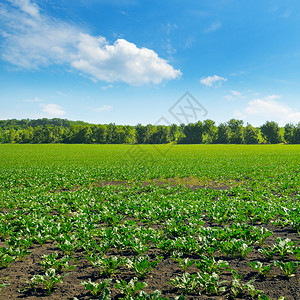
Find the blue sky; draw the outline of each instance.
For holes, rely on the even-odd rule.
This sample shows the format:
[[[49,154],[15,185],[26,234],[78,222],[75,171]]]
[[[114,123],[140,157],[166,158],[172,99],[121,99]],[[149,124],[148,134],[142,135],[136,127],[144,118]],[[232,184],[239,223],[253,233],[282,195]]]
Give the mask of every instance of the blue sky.
[[[184,0],[59,0],[3,0],[0,4],[0,119],[56,117],[104,124],[109,123],[137,125],[137,123],[148,124],[185,123],[212,118],[218,124],[235,117],[258,127],[270,119],[281,124],[300,122],[300,34],[300,2],[296,0],[253,0],[249,1],[231,0],[207,0],[200,1]],[[191,110],[191,104],[197,109]]]

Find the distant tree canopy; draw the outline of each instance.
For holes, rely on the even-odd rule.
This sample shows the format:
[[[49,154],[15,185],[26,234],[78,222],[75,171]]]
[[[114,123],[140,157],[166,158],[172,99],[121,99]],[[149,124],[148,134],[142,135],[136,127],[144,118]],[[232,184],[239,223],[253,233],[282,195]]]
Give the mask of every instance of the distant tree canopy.
[[[45,119],[29,120],[30,119],[21,120],[0,120],[0,143],[33,143],[37,144],[46,143],[57,143],[76,144],[80,143],[93,144],[162,144],[171,143],[194,144],[212,143],[227,144],[240,144],[279,143],[283,142],[293,144],[300,144],[300,122],[297,124],[286,124],[282,131],[277,123],[268,121],[259,128],[255,128],[250,123],[245,126],[243,120],[232,119],[225,123],[222,123],[216,126],[214,120],[206,120],[195,123],[177,125],[173,124],[169,126],[157,125],[143,125],[139,124],[135,126],[110,124],[100,125],[87,123],[82,121],[72,121],[57,118],[53,119]]]

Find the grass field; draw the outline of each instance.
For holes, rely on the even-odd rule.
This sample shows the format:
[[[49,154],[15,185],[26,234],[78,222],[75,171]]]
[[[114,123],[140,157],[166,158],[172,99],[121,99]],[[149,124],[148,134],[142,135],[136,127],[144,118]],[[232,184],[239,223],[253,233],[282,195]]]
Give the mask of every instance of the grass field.
[[[239,299],[300,299],[300,190],[300,146],[286,145],[142,145],[0,145],[0,299],[177,299]]]

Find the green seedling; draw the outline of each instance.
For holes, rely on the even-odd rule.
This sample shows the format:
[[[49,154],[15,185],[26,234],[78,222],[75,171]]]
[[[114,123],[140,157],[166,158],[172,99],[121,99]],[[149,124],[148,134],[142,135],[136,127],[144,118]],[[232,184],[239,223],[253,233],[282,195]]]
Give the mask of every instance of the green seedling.
[[[124,280],[116,280],[117,284],[115,286],[116,289],[120,290],[120,291],[125,297],[122,299],[127,300],[132,300],[138,293],[140,291],[145,287],[147,286],[147,283],[143,282],[139,282],[137,278],[135,277],[128,282],[127,282]]]
[[[268,246],[265,247],[258,250],[258,252],[259,252],[265,256],[268,260],[272,260],[272,259],[274,256],[276,252],[276,250],[275,249]]]
[[[92,282],[90,278],[89,279],[86,283],[86,281],[82,281],[81,283],[85,288],[87,290],[94,296],[97,297],[102,300],[110,300],[111,298],[111,294],[109,288],[111,280],[112,279],[104,279],[103,281],[99,282]]]
[[[51,294],[52,291],[54,287],[57,283],[63,283],[62,278],[64,278],[60,275],[56,274],[55,269],[47,269],[44,275],[35,275],[31,278],[31,282],[29,282],[30,286],[31,289],[32,287],[35,291],[37,285],[39,285],[43,286],[43,288],[47,290],[47,294]]]
[[[213,294],[211,293],[218,295],[221,293],[226,291],[226,288],[225,283],[227,283],[227,281],[221,280],[218,274],[214,272],[212,273],[207,273],[203,272],[205,273],[197,273],[197,281],[202,289],[204,289],[207,294]]]
[[[153,293],[149,294],[148,294],[143,291],[142,291],[138,294],[139,295],[135,297],[135,300],[170,300],[166,297],[162,297],[161,295],[161,292],[159,290],[155,290]]]
[[[196,288],[198,285],[199,284],[196,278],[196,275],[187,273],[185,273],[181,276],[176,276],[176,278],[171,280],[170,284],[172,284],[175,288],[184,293],[191,294],[195,293]]]
[[[274,264],[273,263],[269,264],[265,264],[265,265],[262,263],[258,261],[255,261],[247,263],[262,275],[265,276],[270,272],[273,267]]]
[[[196,259],[195,263],[196,267],[202,272],[211,273],[220,273],[224,270],[228,269],[229,263],[223,260],[219,260],[217,261],[212,257],[207,257],[204,255],[202,255],[200,260],[198,262]]]
[[[91,262],[95,267],[100,268],[101,271],[104,276],[109,277],[114,273],[115,273],[117,268],[125,263],[124,259],[114,256],[110,256],[112,257],[105,258],[99,259],[101,258],[97,258]]]
[[[280,238],[277,238],[276,240],[276,244],[274,244],[274,250],[279,254],[281,259],[283,260],[287,255],[288,253],[292,253],[292,249],[294,248],[295,243],[291,241],[292,240],[288,238],[284,239]]]
[[[69,261],[71,258],[71,257],[67,255],[59,259],[58,260],[58,256],[57,252],[55,252],[49,255],[43,255],[43,260],[41,261],[40,262],[44,269],[45,270],[52,268],[56,270],[55,271],[60,273],[63,269],[64,270],[67,272],[74,269],[75,267],[75,265],[69,265]]]
[[[133,269],[138,277],[140,279],[144,279],[147,274],[153,270],[160,261],[161,261],[162,257],[157,257],[159,258],[155,261],[150,261],[150,259],[148,255],[144,256],[142,256],[134,257],[132,260],[128,259],[126,264],[129,269]]]
[[[176,259],[179,265],[185,273],[186,271],[187,273],[187,269],[191,267],[191,266],[196,263],[195,262],[194,260],[190,260],[189,258],[183,258],[179,257]]]
[[[278,261],[274,261],[275,265],[278,266],[281,271],[287,276],[294,276],[299,266],[299,262],[292,261],[286,262]]]

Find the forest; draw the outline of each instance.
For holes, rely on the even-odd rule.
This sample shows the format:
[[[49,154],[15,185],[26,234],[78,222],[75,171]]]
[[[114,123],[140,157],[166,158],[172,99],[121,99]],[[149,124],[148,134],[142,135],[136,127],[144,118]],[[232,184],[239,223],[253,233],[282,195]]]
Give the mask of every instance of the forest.
[[[253,127],[250,123],[245,125],[242,120],[232,119],[227,122],[217,125],[214,121],[209,119],[195,123],[177,125],[173,124],[169,126],[148,124],[148,125],[137,124],[137,126],[109,124],[92,124],[81,121],[72,121],[57,118],[49,119],[48,118],[32,120],[27,119],[19,120],[14,119],[8,120],[0,120],[0,143],[37,144],[57,143],[72,144],[165,144],[169,143],[188,144],[276,144],[281,143],[296,144],[300,144],[300,122],[297,124],[286,124],[282,129],[276,122],[268,121],[260,127]]]

